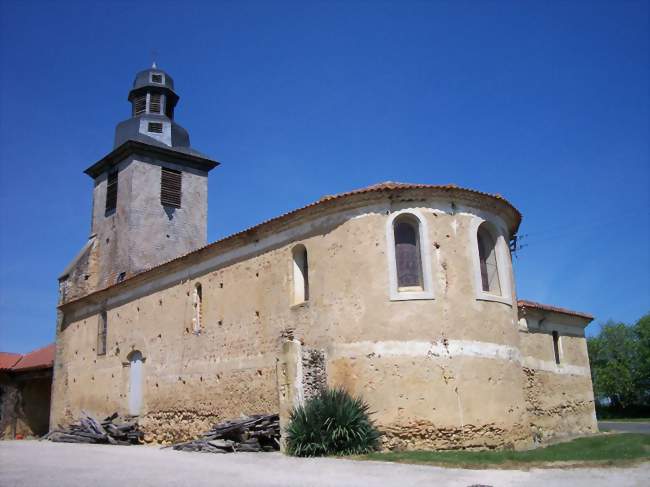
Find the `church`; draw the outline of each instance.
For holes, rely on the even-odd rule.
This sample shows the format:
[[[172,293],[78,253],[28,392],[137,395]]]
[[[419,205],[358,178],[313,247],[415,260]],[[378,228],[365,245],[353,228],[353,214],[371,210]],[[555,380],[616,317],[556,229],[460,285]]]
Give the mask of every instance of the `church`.
[[[179,100],[171,75],[155,66],[138,73],[128,96],[132,116],[116,126],[113,150],[84,171],[93,180],[92,215],[88,240],[60,276],[50,427],[71,422],[83,409],[100,416],[116,412],[138,416],[148,442],[165,443],[189,438],[209,429],[217,421],[246,414],[279,412],[284,425],[291,408],[327,387],[343,387],[369,403],[386,449],[529,448],[561,438],[597,432],[595,409],[584,329],[593,318],[587,314],[517,298],[510,247],[523,217],[503,196],[455,186],[385,182],[321,199],[214,242],[207,243],[208,176],[220,163],[191,147],[189,132],[175,121],[174,110]]]

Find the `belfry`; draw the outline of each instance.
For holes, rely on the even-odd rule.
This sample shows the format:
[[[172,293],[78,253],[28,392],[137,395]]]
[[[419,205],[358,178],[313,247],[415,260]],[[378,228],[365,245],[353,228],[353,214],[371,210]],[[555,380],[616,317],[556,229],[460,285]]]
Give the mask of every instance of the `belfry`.
[[[177,147],[190,148],[189,133],[174,120],[174,110],[178,102],[179,97],[174,90],[174,83],[172,77],[167,73],[156,68],[155,63],[152,68],[141,71],[136,76],[128,98],[132,105],[132,117],[118,124],[116,128],[114,146],[116,148],[128,140],[138,140],[148,143],[162,143],[169,147]]]

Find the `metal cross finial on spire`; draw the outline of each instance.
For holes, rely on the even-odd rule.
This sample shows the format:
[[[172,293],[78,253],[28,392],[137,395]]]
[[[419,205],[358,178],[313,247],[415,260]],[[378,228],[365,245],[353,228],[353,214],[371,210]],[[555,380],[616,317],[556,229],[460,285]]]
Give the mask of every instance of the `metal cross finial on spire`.
[[[151,53],[152,61],[152,68],[155,69],[157,68],[156,58],[158,57],[158,53],[157,50],[153,49],[152,49]]]

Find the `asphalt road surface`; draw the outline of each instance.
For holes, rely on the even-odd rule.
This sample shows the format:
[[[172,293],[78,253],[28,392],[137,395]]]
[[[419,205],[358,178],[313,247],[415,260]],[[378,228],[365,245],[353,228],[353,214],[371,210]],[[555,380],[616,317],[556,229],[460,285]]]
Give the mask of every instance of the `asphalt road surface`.
[[[70,444],[33,441],[0,441],[0,486],[59,487],[115,486],[126,487],[172,486],[211,487],[227,486],[238,487],[311,487],[450,486],[466,487],[479,484],[486,486],[590,486],[647,486],[650,478],[650,463],[627,468],[532,469],[528,471],[512,470],[468,470],[327,458],[305,459],[286,457],[279,453],[256,453],[214,454],[179,452],[144,446],[121,446]]]
[[[639,433],[650,434],[650,422],[619,422],[599,421],[598,424],[600,431],[609,431],[626,432]]]

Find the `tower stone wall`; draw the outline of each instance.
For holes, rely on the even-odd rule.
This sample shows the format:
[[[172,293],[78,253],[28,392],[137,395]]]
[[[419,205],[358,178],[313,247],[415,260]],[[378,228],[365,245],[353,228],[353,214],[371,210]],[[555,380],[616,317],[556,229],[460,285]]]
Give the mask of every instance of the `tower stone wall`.
[[[132,275],[197,249],[205,245],[207,240],[207,171],[185,167],[181,164],[142,157],[132,156],[117,165],[119,194],[116,210],[107,215],[105,211],[107,172],[96,177],[94,190],[92,234],[96,236],[96,250],[98,257],[99,286],[104,287]],[[161,171],[163,167],[180,171],[182,175],[182,200],[180,209],[162,205],[160,199]]]

